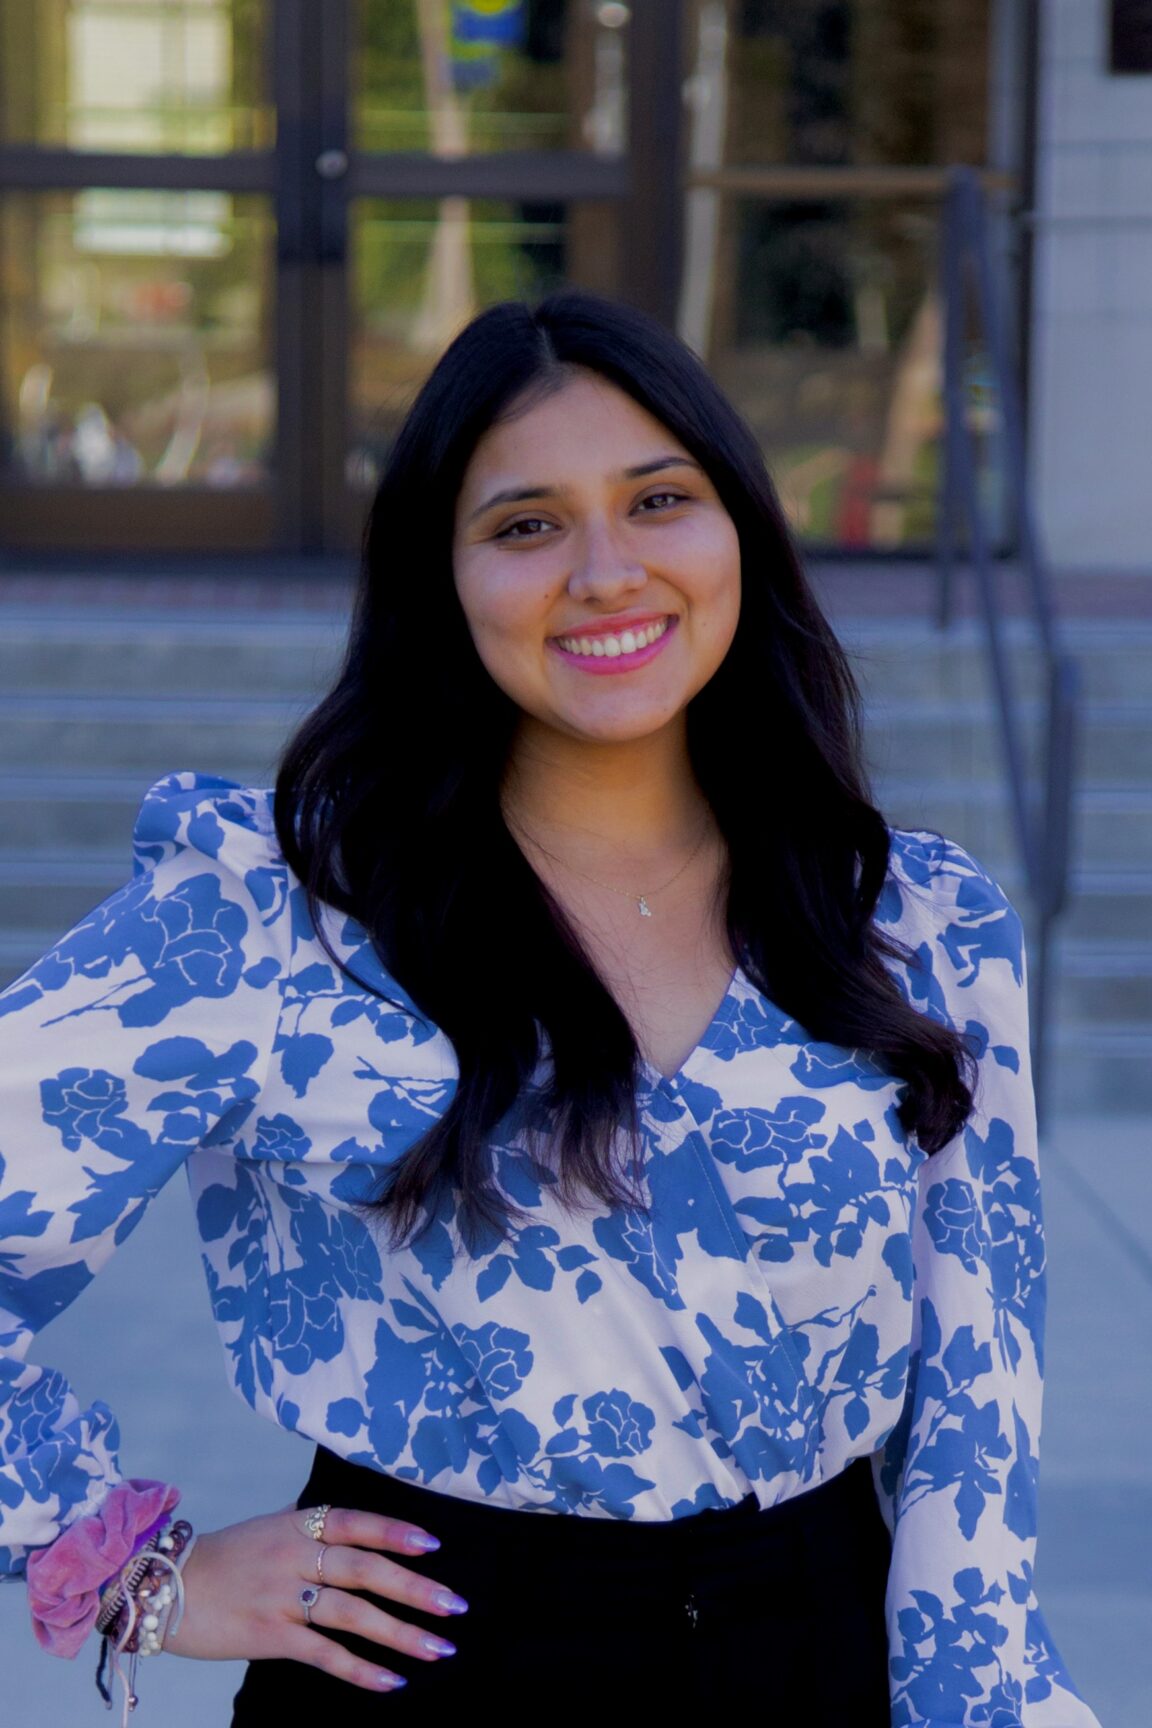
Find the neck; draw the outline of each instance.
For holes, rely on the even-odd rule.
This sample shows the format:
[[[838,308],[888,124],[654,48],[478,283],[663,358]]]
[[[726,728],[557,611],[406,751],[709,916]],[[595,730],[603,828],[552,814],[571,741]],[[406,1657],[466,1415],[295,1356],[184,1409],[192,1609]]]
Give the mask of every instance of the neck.
[[[509,822],[547,845],[559,842],[582,849],[609,848],[640,858],[686,847],[698,841],[708,810],[689,763],[684,715],[680,715],[665,728],[641,739],[620,743],[594,743],[569,737],[525,719],[515,738],[505,778],[504,805]]]

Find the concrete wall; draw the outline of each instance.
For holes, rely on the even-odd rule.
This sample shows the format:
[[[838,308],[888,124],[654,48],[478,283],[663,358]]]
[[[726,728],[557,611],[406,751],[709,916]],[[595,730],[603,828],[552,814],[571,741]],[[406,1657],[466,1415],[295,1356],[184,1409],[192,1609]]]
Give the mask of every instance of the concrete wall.
[[[1032,413],[1033,474],[1046,546],[1056,568],[1152,571],[1152,77],[1108,73],[1107,0],[1041,0],[1038,171]]]

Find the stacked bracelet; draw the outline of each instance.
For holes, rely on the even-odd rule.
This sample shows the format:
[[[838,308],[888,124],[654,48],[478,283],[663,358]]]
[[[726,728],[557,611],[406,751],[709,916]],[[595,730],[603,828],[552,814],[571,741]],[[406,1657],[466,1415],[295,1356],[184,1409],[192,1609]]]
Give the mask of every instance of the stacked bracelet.
[[[179,1573],[194,1540],[191,1526],[183,1519],[170,1524],[151,1538],[106,1587],[102,1595],[95,1629],[113,1642],[117,1649],[129,1654],[155,1654],[160,1650],[173,1608],[182,1603],[182,1582]]]
[[[183,1612],[184,1592],[181,1571],[196,1540],[188,1521],[178,1519],[150,1538],[102,1591],[96,1629],[103,1639],[96,1683],[107,1706],[112,1707],[112,1694],[103,1681],[108,1661],[123,1685],[125,1697],[123,1723],[138,1702],[135,1690],[136,1659],[160,1653],[167,1632],[176,1630]],[[119,1659],[124,1654],[130,1658],[128,1674],[124,1674]]]

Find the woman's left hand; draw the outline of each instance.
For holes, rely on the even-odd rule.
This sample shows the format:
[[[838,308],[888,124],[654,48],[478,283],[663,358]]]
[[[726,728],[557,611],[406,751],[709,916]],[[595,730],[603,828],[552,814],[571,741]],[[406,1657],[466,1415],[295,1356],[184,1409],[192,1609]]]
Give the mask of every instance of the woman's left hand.
[[[451,1643],[365,1600],[361,1592],[443,1618],[462,1613],[469,1606],[450,1589],[390,1558],[390,1554],[426,1555],[440,1545],[435,1537],[404,1521],[337,1506],[326,1511],[322,1546],[305,1527],[306,1512],[293,1507],[200,1535],[182,1571],[186,1607],[179,1625],[164,1638],[164,1649],[176,1654],[208,1660],[283,1658],[307,1664],[368,1690],[390,1690],[406,1684],[398,1674],[352,1653],[325,1631],[346,1632],[424,1662],[455,1654]],[[301,1592],[319,1586],[319,1595],[306,1614]]]

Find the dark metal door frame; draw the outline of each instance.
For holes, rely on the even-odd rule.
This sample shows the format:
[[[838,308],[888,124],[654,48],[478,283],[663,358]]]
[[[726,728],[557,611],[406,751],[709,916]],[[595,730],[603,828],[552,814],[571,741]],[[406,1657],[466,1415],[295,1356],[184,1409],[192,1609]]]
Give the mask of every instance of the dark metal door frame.
[[[300,494],[305,500],[300,542],[305,550],[345,546],[356,509],[345,478],[348,413],[349,310],[346,274],[350,203],[356,197],[429,200],[453,197],[567,204],[584,200],[617,203],[624,214],[621,294],[673,325],[680,272],[682,59],[683,0],[633,0],[629,56],[629,138],[626,154],[614,160],[576,151],[508,151],[446,159],[419,152],[373,153],[352,148],[349,123],[351,0],[326,1],[323,18],[304,0],[287,0],[290,7],[304,10],[304,25],[298,37],[319,74],[306,147],[301,207],[314,225],[314,266],[303,291],[308,341],[316,343],[319,361],[307,370],[315,382],[304,405],[305,419],[324,431],[312,444]]]

